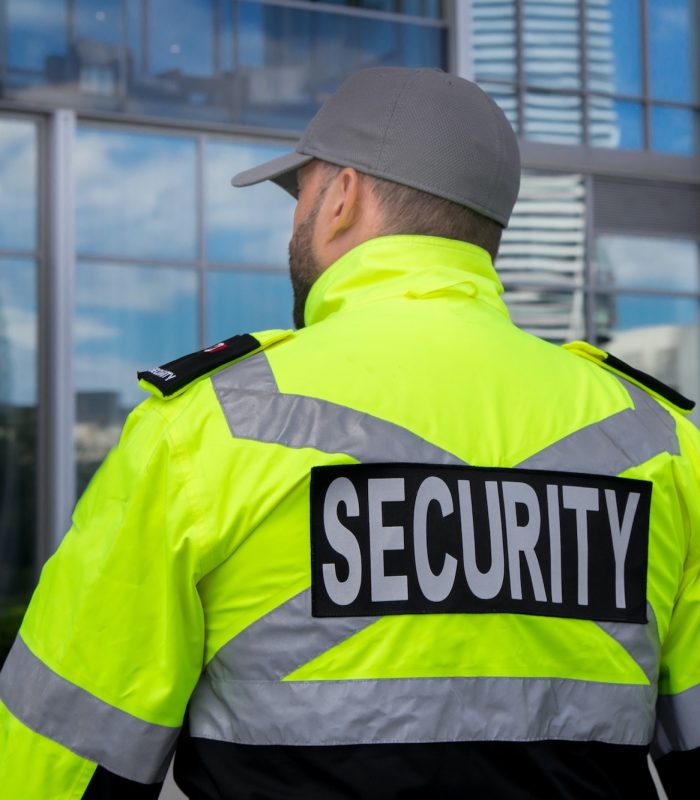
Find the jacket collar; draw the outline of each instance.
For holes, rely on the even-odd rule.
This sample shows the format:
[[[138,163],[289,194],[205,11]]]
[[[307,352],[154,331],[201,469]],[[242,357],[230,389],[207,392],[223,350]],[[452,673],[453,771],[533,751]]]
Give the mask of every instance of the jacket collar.
[[[428,236],[401,235],[379,237],[367,241],[348,252],[325,270],[312,286],[305,307],[305,322],[307,326],[323,320],[344,309],[382,300],[404,297],[416,299],[431,294],[441,293],[462,294],[466,299],[478,297],[508,318],[508,313],[501,297],[503,288],[487,252],[474,245],[449,239]]]

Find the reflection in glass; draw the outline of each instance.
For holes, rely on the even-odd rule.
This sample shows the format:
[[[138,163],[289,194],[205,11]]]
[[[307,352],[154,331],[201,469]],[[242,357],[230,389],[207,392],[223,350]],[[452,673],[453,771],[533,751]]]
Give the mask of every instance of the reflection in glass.
[[[0,259],[0,665],[4,659],[11,644],[35,581],[36,484],[37,382],[37,311],[36,266],[33,261]]]
[[[505,298],[514,322],[528,331],[554,342],[580,337],[583,333],[584,319],[581,289],[584,277],[584,251],[586,208],[585,183],[581,175],[525,172],[522,177],[520,193],[509,226],[505,231],[496,264],[497,270],[506,290]]]
[[[700,114],[687,109],[658,106],[651,106],[652,150],[680,155],[693,155],[700,152]]]
[[[596,298],[596,329],[598,342],[617,357],[654,376],[692,399],[700,399],[700,337],[698,301],[692,298],[676,298],[622,294],[613,294]],[[697,410],[693,419],[699,419]]]
[[[694,293],[700,292],[700,253],[697,243],[693,241],[621,235],[602,235],[596,238],[595,251],[595,280],[598,286],[616,288],[654,289]]]
[[[530,85],[555,89],[576,89],[581,87],[580,60],[579,8],[577,2],[542,3],[541,0],[523,0],[524,28],[524,66],[526,82]]]
[[[164,78],[164,88],[172,78],[173,86],[196,96],[198,89],[198,79],[212,76],[214,67],[213,55],[214,25],[214,12],[212,0],[149,0],[149,15],[153,21],[149,27],[149,60],[150,74]]]
[[[606,97],[593,96],[589,97],[589,138],[592,146],[625,149],[643,149],[644,143],[644,137],[642,107],[637,103],[618,101]]]
[[[288,274],[284,272],[240,271],[212,271],[207,274],[207,340],[212,343],[239,333],[281,328],[286,329],[292,327],[292,292]]]
[[[288,242],[291,234],[294,200],[289,194],[270,182],[243,188],[231,188],[230,179],[236,173],[288,152],[290,148],[277,148],[261,145],[210,141],[207,146],[206,177],[207,260],[211,262],[246,264],[286,268]]]
[[[475,78],[480,83],[491,79],[516,83],[517,75],[516,0],[472,0],[472,51]]]
[[[500,106],[514,130],[518,132],[518,102],[517,95],[515,88],[505,87],[499,84],[495,84],[480,82],[480,87]]]
[[[195,270],[115,264],[79,263],[76,270],[76,313],[74,325],[74,360],[77,419],[75,433],[78,493],[82,491],[108,450],[117,440],[123,422],[129,410],[147,396],[138,385],[135,372],[161,364],[197,349],[197,280]]]
[[[641,68],[639,0],[586,0],[586,16],[588,87],[590,91],[611,94],[642,95]]]
[[[83,128],[78,131],[75,158],[76,180],[76,235],[78,252],[119,257],[189,260],[196,257],[196,183],[195,178],[196,148],[194,139],[178,137]]]
[[[37,207],[37,139],[36,128],[33,123],[7,118],[0,117],[0,250],[21,250],[34,251],[36,247]]]
[[[8,34],[8,64],[12,68],[37,72],[46,72],[46,79],[50,82],[59,82],[63,80],[63,71],[67,47],[66,4],[61,0],[6,0],[6,7]]]
[[[527,139],[562,144],[581,144],[582,126],[581,97],[573,95],[558,95],[530,90],[525,93],[525,135]]]
[[[672,100],[693,101],[700,99],[700,82],[698,78],[700,63],[698,49],[700,45],[700,4],[695,0],[653,0],[649,5],[650,67],[651,95],[656,98]]]
[[[242,123],[282,128],[303,128],[321,104],[348,74],[369,66],[445,66],[444,30],[438,27],[284,7],[241,1],[236,7],[234,51],[238,54],[238,64],[232,76],[226,78],[225,90],[231,99],[234,117]]]

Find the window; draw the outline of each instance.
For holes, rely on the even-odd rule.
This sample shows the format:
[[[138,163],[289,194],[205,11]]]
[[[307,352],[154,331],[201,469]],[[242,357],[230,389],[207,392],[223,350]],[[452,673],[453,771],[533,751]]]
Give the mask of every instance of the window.
[[[0,286],[0,664],[9,650],[35,579],[37,483],[37,303],[38,222],[37,217],[37,128],[33,122],[0,116]]]

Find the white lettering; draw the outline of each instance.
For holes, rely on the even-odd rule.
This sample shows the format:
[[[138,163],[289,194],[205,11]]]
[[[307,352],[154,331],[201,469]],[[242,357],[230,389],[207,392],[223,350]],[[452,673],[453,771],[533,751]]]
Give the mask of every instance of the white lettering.
[[[491,557],[491,566],[487,572],[480,571],[476,562],[476,550],[473,512],[470,481],[458,479],[458,493],[460,510],[464,571],[468,586],[474,595],[482,599],[490,599],[496,596],[501,590],[504,578],[504,555],[502,525],[498,495],[498,487],[496,481],[485,481],[489,526]]]
[[[502,485],[511,589],[512,599],[522,599],[522,591],[520,569],[520,553],[524,554],[529,571],[535,597],[539,601],[546,601],[547,597],[540,568],[535,551],[540,532],[541,515],[537,495],[532,487],[522,482],[504,481]],[[520,504],[526,507],[528,516],[527,522],[523,525],[518,524],[516,506]]]
[[[598,489],[589,487],[571,486],[562,486],[563,508],[575,510],[576,514],[577,547],[578,563],[578,605],[588,605],[588,534],[587,515],[589,511],[595,511],[599,510]]]
[[[359,516],[359,499],[352,483],[347,477],[337,477],[328,487],[324,501],[324,526],[327,540],[332,548],[348,562],[348,576],[344,581],[338,580],[336,564],[326,563],[322,565],[323,578],[327,593],[333,602],[342,606],[349,605],[356,599],[360,589],[362,577],[362,567],[360,547],[355,535],[338,520],[338,505],[344,503],[348,516],[355,517]]]
[[[368,480],[369,530],[370,556],[371,596],[372,601],[400,601],[408,599],[407,579],[405,575],[385,575],[384,553],[387,550],[400,550],[404,548],[404,528],[400,526],[384,526],[382,503],[404,501],[405,497],[404,478],[378,478]]]
[[[608,515],[610,524],[615,563],[616,608],[626,608],[626,599],[624,573],[625,562],[635,515],[640,497],[640,493],[630,492],[624,511],[622,525],[620,525],[616,494],[614,490],[606,489],[605,496]]]
[[[550,585],[552,602],[562,603],[562,579],[561,556],[561,536],[558,489],[557,485],[547,485],[547,501],[549,528],[550,554],[551,580]]]
[[[436,602],[444,600],[453,588],[458,560],[446,553],[440,573],[433,573],[429,560],[427,544],[427,516],[430,503],[434,501],[438,503],[443,517],[453,514],[453,501],[448,486],[439,478],[431,476],[422,481],[417,493],[414,510],[414,545],[416,569],[420,588],[427,599]]]

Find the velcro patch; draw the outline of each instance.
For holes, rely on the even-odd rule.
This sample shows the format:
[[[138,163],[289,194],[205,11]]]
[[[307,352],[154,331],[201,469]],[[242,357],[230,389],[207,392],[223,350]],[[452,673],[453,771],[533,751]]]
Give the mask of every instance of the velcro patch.
[[[311,526],[312,614],[317,617],[436,613],[514,613],[636,623],[647,623],[646,588],[651,482],[630,479],[572,473],[512,469],[404,464],[366,464],[317,467],[311,470]]]
[[[157,388],[164,397],[169,397],[195,380],[261,347],[261,343],[249,333],[231,337],[203,350],[179,358],[161,366],[137,373],[139,380],[143,380]]]

